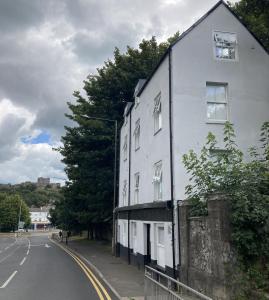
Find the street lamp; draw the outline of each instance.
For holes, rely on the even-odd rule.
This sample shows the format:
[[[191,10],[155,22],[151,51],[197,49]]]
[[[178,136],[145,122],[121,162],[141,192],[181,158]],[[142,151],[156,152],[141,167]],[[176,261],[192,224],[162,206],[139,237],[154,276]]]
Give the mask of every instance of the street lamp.
[[[117,120],[90,116],[82,115],[82,117],[91,120],[98,120],[106,122],[113,122],[114,124],[115,129],[114,136],[114,186],[113,205],[113,219],[112,238],[112,252],[114,256],[115,254],[116,237],[115,232],[116,234],[115,225],[115,217],[116,199],[117,179],[117,130],[118,132],[117,126],[118,128]]]

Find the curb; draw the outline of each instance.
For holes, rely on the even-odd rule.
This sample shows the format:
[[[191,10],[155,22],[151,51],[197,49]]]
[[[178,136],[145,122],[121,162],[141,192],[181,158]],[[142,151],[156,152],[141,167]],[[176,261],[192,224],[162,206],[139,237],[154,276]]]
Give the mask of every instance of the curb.
[[[123,299],[116,290],[108,281],[99,269],[91,262],[82,255],[68,246],[64,243],[59,243],[59,241],[54,239],[53,240],[53,241],[66,248],[70,251],[72,252],[76,255],[81,259],[85,261],[92,269],[96,275],[100,277],[113,293],[119,300],[121,300]]]

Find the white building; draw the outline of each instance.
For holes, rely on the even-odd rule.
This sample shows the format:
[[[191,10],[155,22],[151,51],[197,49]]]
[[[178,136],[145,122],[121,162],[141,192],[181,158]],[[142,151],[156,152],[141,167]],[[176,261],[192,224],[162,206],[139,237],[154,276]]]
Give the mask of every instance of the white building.
[[[121,144],[119,186],[119,206],[117,210],[117,238],[119,255],[127,258],[129,262],[141,266],[148,262],[171,274],[180,264],[177,221],[177,202],[185,198],[185,187],[189,182],[181,157],[191,149],[198,152],[204,144],[207,134],[211,130],[221,141],[224,123],[228,120],[233,123],[237,136],[238,146],[245,151],[251,145],[256,145],[262,122],[269,120],[269,57],[265,49],[253,34],[245,27],[224,2],[220,1],[207,13],[185,32],[178,39],[166,52],[150,77],[146,80],[140,80],[135,91],[135,102],[127,104],[124,115],[125,121],[120,134]]]
[[[49,219],[50,215],[49,214],[49,207],[32,208],[34,207],[30,208],[30,212],[31,226],[33,230],[44,230],[49,228],[51,224],[50,220]]]

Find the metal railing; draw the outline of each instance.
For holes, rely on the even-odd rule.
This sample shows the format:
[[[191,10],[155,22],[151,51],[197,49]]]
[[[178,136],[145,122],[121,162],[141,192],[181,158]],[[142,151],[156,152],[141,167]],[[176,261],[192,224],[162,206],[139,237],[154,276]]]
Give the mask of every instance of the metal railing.
[[[176,280],[159,271],[148,266],[145,266],[145,291],[144,289],[145,296],[145,300],[196,300],[200,299],[207,300],[214,300],[207,296]]]

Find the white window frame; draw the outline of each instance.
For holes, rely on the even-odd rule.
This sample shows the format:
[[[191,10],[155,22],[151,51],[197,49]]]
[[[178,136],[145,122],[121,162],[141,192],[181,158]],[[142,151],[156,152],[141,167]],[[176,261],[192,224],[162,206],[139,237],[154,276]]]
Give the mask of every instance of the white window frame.
[[[138,119],[135,123],[134,137],[135,143],[134,142],[135,146],[135,150],[138,150],[140,147],[140,119]]]
[[[156,163],[155,162],[154,169],[153,183],[154,189],[154,201],[162,201],[163,199],[163,186],[162,165],[162,161],[160,161]]]
[[[154,134],[155,134],[161,130],[162,126],[162,109],[161,96],[161,92],[159,92],[159,93],[154,99],[154,108],[153,112],[154,124]]]
[[[140,177],[140,173],[138,172],[134,174],[134,204],[138,204],[139,202],[139,193]]]
[[[126,161],[127,159],[127,154],[128,144],[127,146],[128,141],[128,137],[126,134],[124,137],[123,152],[123,160]]]
[[[232,61],[230,62],[238,61],[238,47],[237,34],[233,32],[228,32],[216,30],[214,30],[212,34],[213,46],[213,50],[214,58],[215,60],[224,61]],[[224,57],[218,57],[217,50],[217,48],[228,49],[234,49],[234,58]],[[226,35],[230,35],[235,37],[235,42],[233,43],[227,41],[227,43],[220,41],[218,43],[217,39],[218,39],[217,35],[222,35],[220,34]]]
[[[122,198],[123,206],[126,206],[127,202],[126,204],[127,200],[127,180],[124,180],[123,183]]]
[[[229,119],[229,112],[228,93],[228,85],[227,83],[211,82],[206,82],[206,113],[207,123],[220,123],[222,124],[228,121]],[[226,118],[224,119],[209,118],[208,115],[208,111],[209,105],[213,105],[211,104],[215,104],[215,106],[220,105],[225,105],[226,111]],[[207,95],[207,91],[208,87],[224,87],[225,91],[225,99],[216,101],[217,100],[208,99]]]
[[[140,98],[137,96],[135,96],[135,109],[140,103]]]

